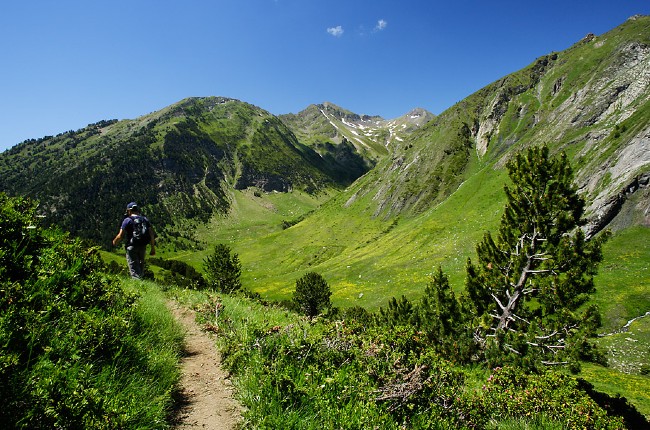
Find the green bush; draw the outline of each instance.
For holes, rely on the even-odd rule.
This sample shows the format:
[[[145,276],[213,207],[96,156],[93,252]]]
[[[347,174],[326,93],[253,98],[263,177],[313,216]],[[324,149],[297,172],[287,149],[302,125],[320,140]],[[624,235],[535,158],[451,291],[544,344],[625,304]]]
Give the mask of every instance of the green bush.
[[[529,374],[520,369],[512,367],[495,368],[480,390],[464,397],[457,407],[457,415],[473,417],[468,423],[482,428],[491,420],[498,418],[504,419],[531,419],[540,416],[564,424],[563,428],[574,429],[621,429],[625,427],[621,418],[608,417],[606,411],[600,408],[585,392],[580,389],[578,381],[572,377],[553,372],[538,374]]]
[[[0,421],[8,428],[164,428],[166,410],[170,404],[169,394],[177,379],[176,360],[168,360],[163,366],[151,359],[159,355],[161,347],[148,331],[157,332],[156,327],[145,320],[136,295],[123,291],[117,278],[103,273],[103,264],[96,249],[84,247],[80,241],[71,239],[58,232],[40,228],[36,214],[37,203],[21,198],[10,198],[0,193],[0,370],[0,397],[4,401],[0,413]]]
[[[306,319],[277,308],[268,308],[241,298],[221,297],[218,302],[225,304],[219,322],[219,340],[225,365],[235,375],[240,399],[246,407],[245,420],[250,428],[317,429],[413,428],[418,429],[501,428],[502,424],[511,428],[529,428],[537,424],[552,428],[625,428],[620,418],[609,417],[589,396],[572,377],[550,372],[533,376],[513,367],[490,370],[482,367],[470,368],[455,365],[431,348],[428,334],[411,325],[378,326],[353,320]],[[205,306],[205,317],[212,318],[213,306]]]
[[[201,290],[207,288],[207,283],[203,275],[187,263],[177,260],[167,260],[154,257],[147,260],[148,264],[157,266],[167,270],[160,282],[167,286],[175,286],[183,288],[187,288]]]

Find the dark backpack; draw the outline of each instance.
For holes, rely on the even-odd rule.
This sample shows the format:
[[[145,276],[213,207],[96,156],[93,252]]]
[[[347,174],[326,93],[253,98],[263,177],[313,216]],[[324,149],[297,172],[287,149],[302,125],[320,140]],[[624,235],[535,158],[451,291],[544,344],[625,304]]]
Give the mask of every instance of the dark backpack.
[[[142,246],[147,244],[151,242],[150,233],[150,225],[148,219],[142,216],[136,216],[132,218],[132,222],[133,230],[130,245],[137,246]]]

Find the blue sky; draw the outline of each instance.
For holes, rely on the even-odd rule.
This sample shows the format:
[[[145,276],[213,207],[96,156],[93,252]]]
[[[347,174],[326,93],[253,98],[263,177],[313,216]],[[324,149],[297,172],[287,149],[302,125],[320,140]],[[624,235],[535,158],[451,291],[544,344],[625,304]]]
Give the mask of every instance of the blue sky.
[[[111,0],[7,0],[0,9],[0,152],[28,138],[37,138],[79,128],[99,120],[134,118],[160,109],[189,96],[227,96],[254,104],[276,114],[297,113],[311,104],[329,101],[357,113],[395,118],[418,106],[437,114],[486,85],[533,62],[539,56],[568,48],[588,33],[603,34],[636,14],[650,15],[650,0],[549,0],[542,2],[503,1],[291,0]]]

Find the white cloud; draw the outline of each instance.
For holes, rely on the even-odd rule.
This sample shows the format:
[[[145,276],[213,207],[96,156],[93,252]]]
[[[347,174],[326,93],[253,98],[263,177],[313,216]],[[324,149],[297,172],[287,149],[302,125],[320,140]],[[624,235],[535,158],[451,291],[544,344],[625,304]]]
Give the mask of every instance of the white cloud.
[[[380,31],[385,29],[388,23],[383,19],[379,19],[375,27],[376,32],[377,31]]]
[[[340,26],[332,27],[328,28],[327,31],[330,35],[337,37],[341,37],[344,32],[344,31],[343,27],[339,25]]]

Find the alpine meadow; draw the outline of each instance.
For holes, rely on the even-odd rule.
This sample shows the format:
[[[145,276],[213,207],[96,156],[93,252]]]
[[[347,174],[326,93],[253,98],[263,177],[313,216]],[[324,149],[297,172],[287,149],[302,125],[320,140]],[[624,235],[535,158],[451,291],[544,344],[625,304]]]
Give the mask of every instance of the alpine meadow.
[[[0,154],[0,392],[5,403],[0,419],[12,428],[172,428],[179,401],[179,362],[183,354],[183,334],[164,304],[172,300],[197,310],[199,324],[215,334],[224,365],[233,377],[235,399],[243,406],[240,428],[325,429],[528,429],[650,428],[650,16],[635,16],[603,35],[590,34],[565,51],[553,52],[475,92],[436,116],[419,107],[394,120],[354,113],[327,101],[294,114],[273,115],[260,107],[227,97],[193,97],[132,120],[104,119],[77,130],[25,141]],[[129,201],[137,201],[156,229],[156,257],[147,257],[146,281],[127,280],[123,249],[110,245]]]

